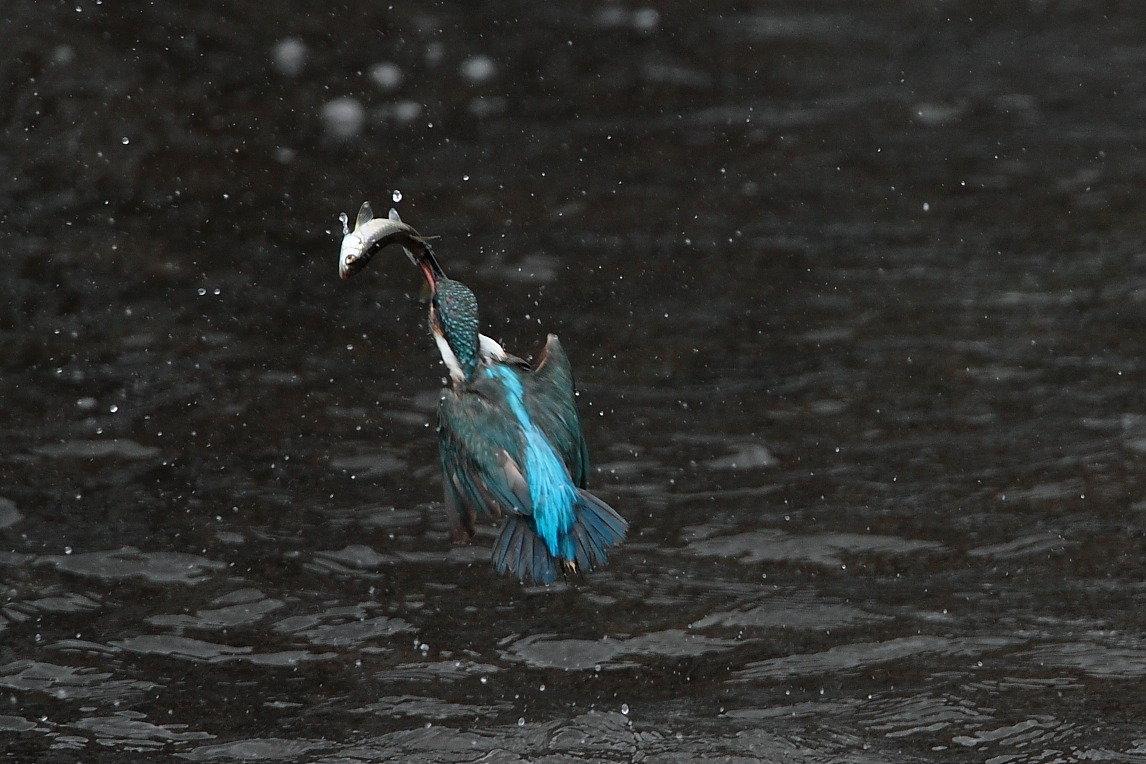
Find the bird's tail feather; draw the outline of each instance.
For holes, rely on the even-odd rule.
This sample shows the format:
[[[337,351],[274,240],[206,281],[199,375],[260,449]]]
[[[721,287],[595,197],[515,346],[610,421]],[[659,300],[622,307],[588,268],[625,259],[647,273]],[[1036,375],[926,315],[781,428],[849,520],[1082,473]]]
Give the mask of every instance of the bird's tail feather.
[[[607,504],[587,491],[578,489],[578,495],[574,508],[575,519],[567,537],[569,543],[559,545],[573,550],[570,558],[552,556],[545,543],[535,532],[531,517],[511,514],[505,521],[493,545],[493,561],[498,572],[511,574],[520,580],[543,584],[553,583],[559,571],[588,572],[607,563],[607,549],[620,544],[624,538],[629,524]]]
[[[544,541],[536,534],[528,517],[511,513],[506,519],[493,545],[493,561],[497,571],[503,574],[508,572],[519,580],[545,584],[551,583],[556,579],[557,569],[556,560],[549,553]]]
[[[587,491],[578,488],[578,500],[575,506],[575,520],[569,534],[574,541],[577,567],[584,572],[604,565],[607,561],[607,549],[618,545],[624,540],[628,525],[626,521],[606,503]]]

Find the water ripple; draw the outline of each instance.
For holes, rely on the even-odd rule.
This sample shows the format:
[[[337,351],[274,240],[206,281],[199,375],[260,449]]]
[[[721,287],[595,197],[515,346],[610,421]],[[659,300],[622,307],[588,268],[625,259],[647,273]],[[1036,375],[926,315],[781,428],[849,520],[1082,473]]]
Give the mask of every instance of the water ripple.
[[[943,696],[925,695],[907,699],[883,699],[872,703],[862,714],[870,729],[889,738],[901,738],[931,734],[954,727],[963,730],[971,726],[991,722],[990,714],[978,708],[969,700]]]
[[[389,716],[408,716],[438,721],[453,718],[473,718],[487,716],[513,707],[508,702],[494,705],[472,705],[448,702],[435,697],[407,695],[400,696],[384,696],[366,706],[349,710],[349,713],[374,714],[385,714]]]
[[[1079,543],[1067,541],[1061,534],[1050,532],[1043,532],[1023,536],[1010,541],[979,547],[968,551],[968,555],[975,556],[991,557],[999,559],[1014,559],[1035,554],[1041,554],[1052,551],[1059,551]]]
[[[636,664],[619,660],[623,656],[647,655],[673,657],[694,656],[731,649],[743,643],[735,640],[719,639],[688,633],[677,628],[629,638],[606,638],[599,640],[573,639],[557,639],[551,634],[531,635],[518,640],[501,653],[505,659],[543,668],[560,668],[568,670],[596,669],[606,665],[610,668],[619,668]]]
[[[263,599],[253,602],[239,603],[214,609],[200,610],[193,616],[184,614],[162,615],[151,616],[145,619],[147,623],[158,626],[212,630],[222,629],[253,624],[263,619],[266,615],[279,609],[284,606],[284,601],[276,599]]]
[[[159,686],[151,682],[132,680],[113,680],[110,673],[90,668],[79,668],[29,660],[19,660],[0,667],[0,687],[45,693],[55,698],[88,699],[114,699],[149,691]]]
[[[870,665],[894,661],[929,653],[964,656],[977,654],[1021,641],[1017,639],[1004,637],[978,637],[956,638],[920,635],[893,639],[881,642],[856,643],[836,646],[819,653],[789,655],[751,663],[733,674],[734,680],[743,682],[779,679],[852,670]]]
[[[693,623],[690,628],[699,629],[716,626],[723,627],[781,628],[805,630],[817,630],[832,629],[884,620],[891,620],[891,616],[871,613],[849,605],[817,601],[814,594],[804,596],[776,597],[743,609],[713,613]]]
[[[36,723],[18,716],[4,715],[0,715],[0,731],[13,732],[21,732],[36,729]]]
[[[273,761],[296,760],[301,756],[332,748],[333,744],[325,741],[303,740],[293,740],[278,738],[257,738],[240,740],[217,745],[204,746],[177,755],[190,761],[236,760],[241,761]]]
[[[1094,677],[1105,678],[1138,679],[1146,675],[1146,649],[1129,647],[1113,647],[1084,642],[1041,647],[1022,654],[1025,659],[1040,666],[1049,666],[1061,669],[1075,669]]]
[[[843,564],[842,554],[905,554],[943,549],[943,545],[937,542],[907,539],[891,536],[836,533],[805,535],[793,535],[777,530],[758,530],[727,536],[719,536],[696,541],[687,546],[687,552],[694,555],[729,558],[745,563],[774,562],[807,562],[830,567],[838,567]]]
[[[185,732],[186,725],[158,725],[144,721],[145,715],[138,712],[124,711],[111,716],[89,718],[66,725],[94,733],[103,745],[114,746],[129,744],[136,746],[146,743],[153,743],[159,745],[171,742],[183,742],[196,740],[213,739],[214,735],[203,732]]]
[[[108,440],[76,440],[36,447],[34,453],[59,458],[78,458],[89,459],[94,458],[117,457],[129,459],[142,459],[151,457],[160,453],[160,449],[142,445],[130,439],[112,439]]]
[[[447,660],[433,663],[408,663],[390,667],[376,675],[379,680],[394,681],[435,682],[443,680],[456,680],[472,676],[487,676],[499,672],[500,668],[494,665],[461,660]]]
[[[11,527],[20,521],[24,516],[18,509],[16,503],[6,498],[0,497],[0,529]]]
[[[79,575],[111,580],[138,577],[156,583],[174,583],[197,584],[207,579],[207,571],[226,569],[226,564],[196,555],[176,552],[142,552],[134,547],[126,546],[119,549],[67,555],[46,555],[39,558],[37,564],[55,565],[59,570]]]
[[[110,642],[113,647],[135,653],[157,655],[208,663],[219,663],[233,661],[241,661],[259,665],[292,666],[305,662],[331,659],[337,657],[336,653],[315,653],[299,650],[264,653],[255,653],[253,647],[227,645],[174,635],[143,635]]]
[[[368,602],[350,606],[337,606],[316,614],[290,616],[281,620],[274,625],[274,631],[304,638],[312,644],[336,647],[350,647],[380,638],[416,631],[410,623],[402,619],[384,616],[372,616],[368,614],[379,607],[378,603]]]

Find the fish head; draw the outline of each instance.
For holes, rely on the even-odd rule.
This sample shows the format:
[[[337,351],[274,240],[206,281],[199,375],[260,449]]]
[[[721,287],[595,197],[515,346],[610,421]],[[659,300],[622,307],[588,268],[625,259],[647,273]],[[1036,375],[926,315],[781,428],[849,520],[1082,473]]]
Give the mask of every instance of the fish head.
[[[340,276],[344,279],[351,277],[363,269],[374,255],[391,243],[400,243],[405,247],[424,248],[423,241],[415,229],[399,220],[387,218],[374,218],[369,202],[364,202],[358,214],[354,229],[349,231],[345,212],[340,217],[343,223],[343,237],[340,250],[339,265]]]

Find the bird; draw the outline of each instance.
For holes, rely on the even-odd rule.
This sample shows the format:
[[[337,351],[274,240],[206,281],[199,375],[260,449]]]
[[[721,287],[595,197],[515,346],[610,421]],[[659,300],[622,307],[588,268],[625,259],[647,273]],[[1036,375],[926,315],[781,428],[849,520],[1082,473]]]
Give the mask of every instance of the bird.
[[[446,276],[429,242],[391,212],[389,222],[373,221],[368,205],[363,205],[354,233],[347,230],[343,215],[344,239],[339,269],[345,279],[362,268],[371,256],[389,243],[400,242],[408,257],[421,271],[429,290],[429,330],[449,375],[439,398],[437,432],[445,502],[454,542],[467,544],[476,534],[476,522],[483,517],[502,522],[492,547],[492,561],[498,573],[510,575],[523,582],[549,585],[560,575],[583,574],[607,564],[608,550],[623,543],[629,525],[612,507],[588,490],[589,456],[576,405],[571,364],[557,336],[550,333],[534,365],[509,353],[496,341],[480,332],[477,298],[465,284]]]

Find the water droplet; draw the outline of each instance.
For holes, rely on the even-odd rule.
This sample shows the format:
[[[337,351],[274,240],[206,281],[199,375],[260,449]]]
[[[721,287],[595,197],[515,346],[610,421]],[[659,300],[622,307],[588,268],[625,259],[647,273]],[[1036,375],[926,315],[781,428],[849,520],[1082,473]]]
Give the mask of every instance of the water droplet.
[[[393,190],[391,198],[393,203],[398,203],[402,201],[403,196],[401,191],[397,189]]]
[[[321,115],[327,136],[337,141],[346,141],[358,135],[366,124],[366,109],[359,101],[351,97],[340,97],[326,103],[321,107]]]
[[[213,294],[217,296],[221,294],[221,288],[216,288],[213,290]]]
[[[488,677],[486,676],[481,676],[479,682],[484,685],[488,683]]]
[[[620,710],[623,715],[629,715],[630,709],[627,703],[622,703]]]
[[[382,62],[373,66],[370,70],[369,76],[377,86],[385,90],[392,90],[397,88],[401,83],[403,79],[403,75],[401,70],[396,64],[389,62]]]
[[[202,296],[206,295],[207,291],[205,288],[201,287],[197,290],[198,296]]]
[[[71,555],[73,552],[73,548],[67,545],[64,549],[64,554],[67,555]]]
[[[493,77],[496,73],[496,66],[492,59],[487,56],[481,55],[477,55],[463,61],[459,68],[461,75],[472,84],[476,84],[484,82]]]
[[[289,77],[298,76],[304,70],[308,52],[307,47],[303,41],[296,37],[287,37],[277,42],[273,47],[271,52],[273,66],[282,74]]]
[[[519,727],[523,727],[525,725],[525,721],[523,717],[519,717],[517,724]]]
[[[465,181],[469,181],[470,177],[467,173],[462,176],[462,180]]]
[[[348,225],[348,214],[342,211],[339,215],[339,219],[342,225],[343,233],[344,236],[350,233]]]
[[[632,17],[633,26],[640,32],[650,32],[656,29],[659,22],[660,14],[656,9],[650,8],[644,8],[633,12]]]
[[[118,405],[114,405],[114,404],[109,407],[109,413],[113,414],[118,412],[120,410],[119,409]]]
[[[127,137],[125,136],[121,138],[121,143],[124,145],[129,145],[130,141],[131,140]]]

